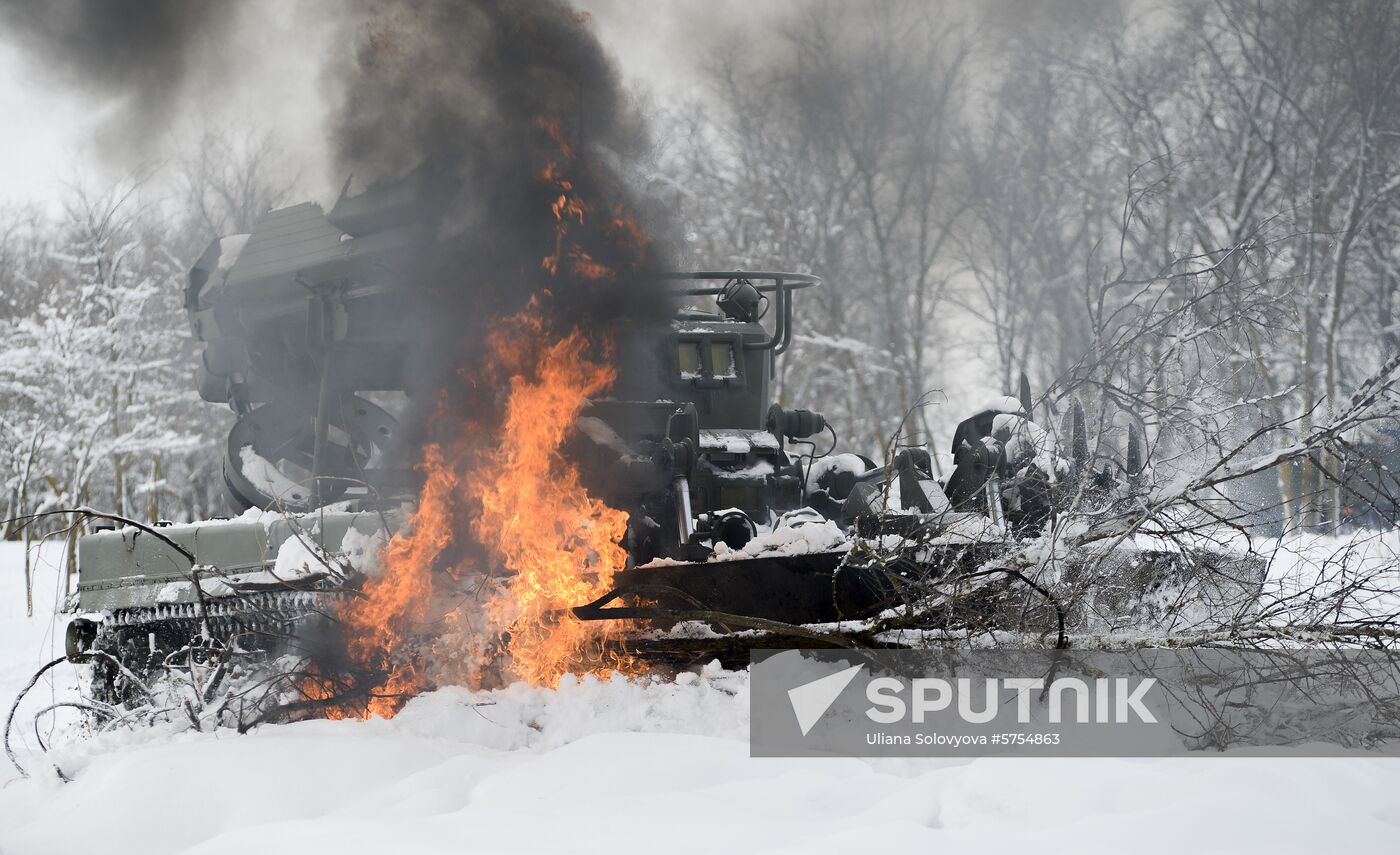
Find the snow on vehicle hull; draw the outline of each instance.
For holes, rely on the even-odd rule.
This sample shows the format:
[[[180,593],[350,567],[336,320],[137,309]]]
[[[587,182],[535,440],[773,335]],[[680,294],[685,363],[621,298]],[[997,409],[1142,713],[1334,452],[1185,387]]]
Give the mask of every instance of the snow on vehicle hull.
[[[310,636],[304,624],[334,610],[354,565],[362,566],[380,538],[385,517],[375,512],[324,511],[314,514],[292,515],[251,512],[237,519],[158,527],[165,541],[133,527],[98,531],[79,540],[79,581],[74,609],[80,615],[68,625],[67,653],[76,659],[95,650],[109,655],[93,659],[92,694],[98,700],[112,703],[122,698],[120,667],[141,678],[161,668],[167,655],[187,647],[205,631],[218,642],[269,657],[296,651]],[[170,544],[181,546],[196,557],[193,565]]]

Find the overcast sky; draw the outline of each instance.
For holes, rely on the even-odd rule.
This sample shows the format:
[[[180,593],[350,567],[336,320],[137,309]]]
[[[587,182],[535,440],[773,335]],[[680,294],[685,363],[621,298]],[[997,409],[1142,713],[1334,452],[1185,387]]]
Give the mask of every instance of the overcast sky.
[[[12,32],[0,39],[0,114],[5,117],[0,143],[0,202],[53,201],[73,181],[108,182],[140,166],[161,162],[179,148],[179,140],[206,125],[238,127],[252,121],[274,133],[293,156],[308,194],[330,193],[344,178],[324,174],[323,89],[319,66],[335,30],[326,19],[330,0],[242,0],[250,8],[242,27],[226,36],[233,47],[228,57],[195,64],[179,103],[173,128],[151,128],[138,153],[115,156],[113,140],[104,140],[105,119],[115,107],[73,87],[17,48]],[[592,25],[616,60],[629,87],[661,99],[694,96],[701,91],[694,78],[708,46],[730,29],[742,30],[781,10],[781,3],[756,4],[742,0],[587,0],[576,4],[593,15]]]

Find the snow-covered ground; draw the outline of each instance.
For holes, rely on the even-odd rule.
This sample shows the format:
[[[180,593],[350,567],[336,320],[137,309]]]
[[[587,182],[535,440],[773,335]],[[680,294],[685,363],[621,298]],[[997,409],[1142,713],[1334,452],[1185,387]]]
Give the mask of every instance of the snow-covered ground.
[[[24,577],[24,547],[19,542],[0,541],[0,724],[17,694],[41,665],[63,655],[66,616],[55,615],[64,598],[62,568],[66,559],[65,544],[61,539],[36,543],[31,550],[31,571],[33,575],[33,618],[27,617]],[[61,666],[50,673],[55,678],[35,688],[35,699],[50,703],[63,697],[69,697],[77,683],[77,668]],[[15,774],[7,759],[0,753],[0,786],[4,786]],[[0,841],[4,840],[4,824],[0,822]],[[0,854],[6,850],[0,844]]]
[[[0,853],[316,853],[664,852],[715,855],[750,852],[1017,853],[1387,852],[1400,850],[1400,761],[1380,759],[1300,759],[868,761],[751,759],[748,755],[747,674],[712,670],[672,682],[568,681],[555,692],[519,686],[488,694],[446,689],[414,700],[395,720],[316,722],[264,727],[256,733],[140,734],[64,748],[60,761],[75,780],[65,785],[49,774],[24,781],[0,767]],[[61,584],[55,548],[40,555],[35,619],[25,619],[20,549],[0,543],[0,704],[4,709],[38,664],[61,653],[61,625],[52,615]],[[59,671],[56,693],[66,691],[75,675]]]

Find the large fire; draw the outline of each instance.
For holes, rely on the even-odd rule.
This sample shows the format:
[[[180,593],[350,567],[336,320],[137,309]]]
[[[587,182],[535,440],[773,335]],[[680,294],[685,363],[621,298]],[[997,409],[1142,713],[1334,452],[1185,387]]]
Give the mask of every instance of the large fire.
[[[591,496],[562,450],[586,401],[613,384],[612,343],[605,333],[591,337],[566,320],[551,317],[551,293],[543,289],[517,315],[495,321],[483,365],[463,366],[462,382],[501,385],[506,395],[498,425],[465,419],[454,427],[458,437],[426,448],[421,467],[425,481],[407,531],[394,535],[380,557],[381,571],[341,613],[350,657],[358,666],[380,676],[367,703],[345,712],[391,716],[410,695],[433,683],[420,660],[424,649],[434,648],[434,658],[494,658],[492,665],[510,677],[552,687],[568,672],[608,673],[629,668],[628,658],[606,638],[602,624],[577,621],[568,610],[604,594],[627,557],[621,545],[628,517]],[[568,176],[578,157],[554,120],[541,120],[540,127],[555,144],[556,155],[543,165],[538,177],[551,189],[554,224],[550,251],[538,264],[559,286],[610,280],[619,272],[598,262],[571,233],[594,213]],[[608,256],[639,264],[647,242],[643,231],[616,206],[592,239],[604,241]],[[444,651],[430,640],[452,623],[471,625],[478,636],[475,651]],[[437,673],[470,683],[478,680],[484,663],[475,662],[453,669],[437,662]],[[478,600],[463,601],[462,580],[472,576],[489,580]]]
[[[513,375],[501,443],[486,455],[467,490],[480,504],[480,515],[471,522],[475,540],[488,546],[510,573],[503,588],[486,606],[498,624],[509,627],[508,655],[516,676],[537,684],[553,685],[568,670],[602,670],[624,664],[596,646],[599,625],[574,620],[566,610],[596,598],[609,589],[614,571],[622,567],[627,555],[620,545],[627,526],[627,516],[592,497],[580,482],[577,468],[559,453],[588,397],[608,389],[615,376],[611,365],[587,357],[588,342],[579,330],[542,347],[532,375]],[[545,341],[550,341],[538,317],[522,316],[516,326]],[[497,335],[491,345],[495,353],[520,346],[518,338]]]
[[[456,468],[450,464],[439,445],[427,446],[422,466],[425,476],[418,506],[411,519],[409,533],[396,533],[381,553],[381,574],[366,585],[362,597],[350,601],[341,614],[350,658],[360,666],[386,675],[361,708],[355,707],[354,711],[366,715],[392,716],[409,696],[427,684],[407,642],[418,636],[431,615],[434,598],[433,570],[441,554],[454,541],[454,506],[459,484]]]

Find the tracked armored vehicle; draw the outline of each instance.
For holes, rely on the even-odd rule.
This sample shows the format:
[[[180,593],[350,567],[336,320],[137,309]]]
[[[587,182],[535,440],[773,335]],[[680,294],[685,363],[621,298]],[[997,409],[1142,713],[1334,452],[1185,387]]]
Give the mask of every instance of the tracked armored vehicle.
[[[1186,556],[1179,550],[1130,549],[1115,557],[1088,556],[1097,572],[1110,565],[1115,585],[1099,586],[1079,558],[1056,571],[1056,582],[1093,590],[1069,603],[1057,600],[1034,578],[1024,549],[1069,501],[1111,502],[1124,482],[1143,477],[1142,453],[1133,439],[1121,477],[1097,469],[1085,443],[1082,413],[1068,419],[1065,450],[1031,420],[1030,391],[994,400],[959,426],[948,450],[954,469],[941,481],[929,448],[903,448],[880,461],[836,449],[836,435],[817,411],[773,405],[774,365],[793,341],[795,299],[820,279],[802,273],[716,271],[672,274],[657,281],[676,301],[670,326],[655,331],[652,364],[648,398],[591,400],[569,449],[593,493],[628,514],[627,561],[607,596],[573,609],[577,619],[630,621],[657,651],[705,654],[704,646],[655,641],[657,630],[692,620],[708,627],[776,632],[903,611],[913,626],[1016,619],[1063,632],[1074,622],[1177,621],[1200,609],[1217,612],[1262,580],[1262,565],[1229,556]],[[395,415],[408,391],[403,366],[414,330],[384,320],[406,317],[393,275],[423,237],[412,228],[398,228],[393,199],[344,199],[328,213],[308,203],[264,214],[251,234],[217,240],[191,269],[185,303],[201,353],[199,393],[237,414],[225,445],[223,473],[234,519],[96,531],[79,542],[78,616],[69,627],[69,655],[97,650],[111,655],[95,663],[97,691],[111,696],[119,669],[148,673],[174,651],[210,642],[273,654],[307,635],[305,629],[357,583],[356,568],[402,521],[418,490]]]
[[[397,447],[399,424],[391,409],[404,397],[403,365],[412,334],[391,271],[403,264],[422,236],[413,228],[395,228],[397,201],[381,196],[367,209],[364,199],[344,199],[328,214],[310,202],[270,212],[260,218],[253,233],[216,239],[190,270],[184,301],[195,339],[201,344],[198,389],[205,401],[229,406],[237,415],[226,440],[222,470],[231,518],[149,528],[104,526],[79,541],[78,617],[68,627],[68,651],[104,650],[136,673],[146,673],[199,636],[203,625],[222,642],[275,651],[300,635],[303,623],[331,609],[351,567],[330,557],[365,552],[374,536],[398,526],[401,505],[417,493],[412,471]],[[114,662],[96,662],[98,694],[114,680]]]

